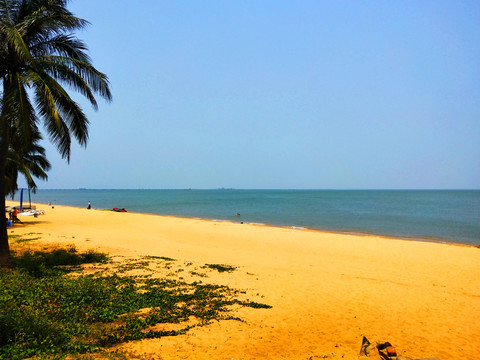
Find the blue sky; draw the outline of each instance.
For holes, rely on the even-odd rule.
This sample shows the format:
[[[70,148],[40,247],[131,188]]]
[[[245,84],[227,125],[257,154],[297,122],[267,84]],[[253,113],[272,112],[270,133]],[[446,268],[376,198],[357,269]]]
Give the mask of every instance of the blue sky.
[[[480,188],[480,2],[473,0],[431,1],[139,1],[135,3],[115,0],[75,0],[68,5],[73,12],[92,24],[77,36],[87,43],[95,66],[109,76],[114,99],[110,104],[100,101],[100,109],[96,113],[78,96],[91,122],[89,143],[86,149],[74,145],[70,165],[61,159],[52,146],[45,143],[52,166],[48,182],[38,182],[40,188],[219,188],[399,189]]]

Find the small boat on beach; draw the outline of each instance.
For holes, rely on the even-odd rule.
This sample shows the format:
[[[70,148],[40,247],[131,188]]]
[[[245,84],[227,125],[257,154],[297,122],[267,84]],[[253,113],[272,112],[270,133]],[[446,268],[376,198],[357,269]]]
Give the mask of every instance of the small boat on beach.
[[[18,213],[18,215],[29,216],[35,216],[35,217],[39,215],[44,215],[45,213],[45,211],[43,210],[27,209],[22,212]]]

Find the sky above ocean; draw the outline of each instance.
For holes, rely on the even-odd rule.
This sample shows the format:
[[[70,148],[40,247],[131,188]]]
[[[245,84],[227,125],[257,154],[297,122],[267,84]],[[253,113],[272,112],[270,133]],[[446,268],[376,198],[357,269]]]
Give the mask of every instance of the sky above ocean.
[[[115,0],[76,0],[69,3],[71,11],[92,24],[77,36],[87,42],[94,65],[109,76],[113,95],[112,104],[100,103],[96,113],[78,96],[91,122],[89,143],[86,149],[74,145],[70,165],[63,161],[50,144],[45,143],[52,166],[48,182],[37,181],[40,188],[258,188],[371,189],[480,188],[480,2],[476,1],[175,1],[141,1],[134,4]]]

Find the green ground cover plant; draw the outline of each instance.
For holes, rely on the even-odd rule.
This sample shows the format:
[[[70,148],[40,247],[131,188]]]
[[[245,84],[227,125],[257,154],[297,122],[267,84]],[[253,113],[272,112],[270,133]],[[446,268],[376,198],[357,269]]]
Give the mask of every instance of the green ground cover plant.
[[[28,233],[23,236],[17,235],[9,235],[9,239],[12,240],[13,240],[17,243],[28,242],[40,239],[40,237],[26,237],[24,236],[31,235],[39,235],[35,233]]]
[[[80,253],[73,248],[48,251],[27,251],[21,254],[14,254],[16,270],[0,270],[0,359],[84,359],[89,353],[100,359],[121,358],[121,354],[108,352],[110,346],[128,341],[183,334],[193,327],[206,325],[212,321],[238,319],[231,315],[234,306],[245,306],[255,308],[269,308],[270,306],[250,301],[238,300],[239,291],[225,286],[195,282],[189,283],[175,279],[157,278],[148,275],[136,276],[116,271],[108,271],[108,266],[114,266],[106,254],[94,252]],[[148,261],[142,260],[134,264],[133,268],[146,267],[153,261],[163,261],[149,256]],[[102,269],[99,264],[104,264],[105,268],[94,273],[87,272],[80,265],[95,263],[95,269]],[[177,324],[176,330],[162,330],[161,324]]]
[[[231,272],[235,270],[236,268],[235,266],[222,264],[207,264],[203,267],[206,268],[208,268],[216,270],[219,272]]]

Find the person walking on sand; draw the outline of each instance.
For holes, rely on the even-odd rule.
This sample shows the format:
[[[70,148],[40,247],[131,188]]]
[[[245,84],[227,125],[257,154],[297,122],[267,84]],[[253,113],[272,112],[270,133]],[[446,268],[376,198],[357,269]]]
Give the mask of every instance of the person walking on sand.
[[[89,200],[88,203],[87,209],[91,209],[91,203]]]

